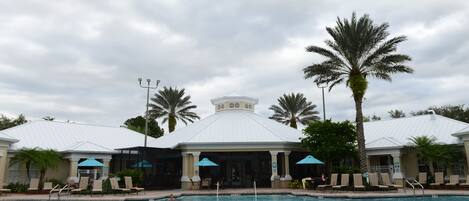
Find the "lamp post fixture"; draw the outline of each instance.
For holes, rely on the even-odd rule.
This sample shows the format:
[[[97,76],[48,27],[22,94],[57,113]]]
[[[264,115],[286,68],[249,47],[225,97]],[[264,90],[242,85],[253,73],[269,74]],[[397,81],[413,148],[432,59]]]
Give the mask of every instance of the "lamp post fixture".
[[[320,88],[321,88],[322,92],[322,96],[323,112],[323,121],[327,120],[326,119],[326,115],[325,104],[325,99],[324,88],[328,87],[327,86],[327,84],[320,84],[316,85]]]
[[[150,79],[146,79],[147,84],[145,85],[142,84],[142,78],[138,78],[139,83],[141,88],[143,88],[147,89],[146,109],[145,118],[145,132],[144,143],[144,147],[147,147],[147,143],[148,127],[148,117],[149,99],[149,95],[150,89],[157,89],[160,82],[160,80],[157,80],[156,83],[155,87],[151,87],[151,81]]]

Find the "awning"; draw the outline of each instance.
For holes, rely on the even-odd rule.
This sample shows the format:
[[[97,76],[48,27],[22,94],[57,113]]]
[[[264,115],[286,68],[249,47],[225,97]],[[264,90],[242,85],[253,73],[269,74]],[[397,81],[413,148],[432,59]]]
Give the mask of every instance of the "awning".
[[[203,159],[195,164],[197,166],[206,167],[210,167],[217,166],[219,165],[211,161],[207,158],[203,158]]]
[[[78,164],[78,167],[102,167],[104,166],[103,163],[102,163],[98,161],[94,158],[89,158],[84,161]]]
[[[306,156],[304,159],[303,159],[296,163],[297,165],[308,164],[324,164],[323,162],[317,159],[311,155]]]

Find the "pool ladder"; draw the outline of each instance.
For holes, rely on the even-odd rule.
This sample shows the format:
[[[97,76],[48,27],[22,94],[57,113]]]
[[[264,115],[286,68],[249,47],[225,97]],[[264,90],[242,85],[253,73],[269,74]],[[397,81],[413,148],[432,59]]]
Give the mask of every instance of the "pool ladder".
[[[422,195],[425,195],[424,190],[424,189],[423,185],[416,180],[415,179],[411,179],[411,181],[408,180],[410,179],[405,179],[405,182],[412,187],[413,191],[414,198],[416,195],[415,191],[416,187],[420,187],[422,190]],[[404,189],[405,191],[405,186]]]
[[[257,192],[256,181],[253,181],[253,185],[254,191],[255,200],[257,200]]]

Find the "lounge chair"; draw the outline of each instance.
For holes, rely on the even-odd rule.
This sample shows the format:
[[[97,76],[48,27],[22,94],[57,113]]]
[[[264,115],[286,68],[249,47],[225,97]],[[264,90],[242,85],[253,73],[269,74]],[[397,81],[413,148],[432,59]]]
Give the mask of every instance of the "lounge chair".
[[[389,188],[389,186],[381,185],[379,183],[378,173],[370,173],[368,174],[369,178],[370,186],[374,188],[378,188],[380,190],[388,190]]]
[[[427,173],[425,172],[419,172],[418,178],[418,182],[423,185],[425,185],[423,186],[427,185]]]
[[[354,188],[354,190],[365,190],[365,186],[363,184],[363,179],[362,174],[353,174]]]
[[[329,187],[336,186],[337,184],[338,174],[331,174],[330,181],[330,183],[329,184],[319,185],[316,187],[319,189],[324,189]]]
[[[440,186],[444,184],[444,176],[443,172],[436,172],[435,175],[435,182],[430,184],[430,186],[434,187],[435,186]]]
[[[7,194],[11,192],[11,189],[7,189],[2,187],[4,186],[0,186],[0,195]]]
[[[201,188],[205,188],[204,187],[208,189],[210,188],[211,182],[211,178],[204,178],[201,182]]]
[[[124,188],[120,188],[118,182],[116,178],[110,178],[111,188],[114,192],[130,193],[131,191],[131,189]]]
[[[383,185],[388,186],[391,188],[400,188],[404,186],[396,184],[395,184],[391,182],[390,177],[388,173],[380,173],[381,178],[383,183]]]
[[[450,178],[449,183],[446,183],[445,186],[450,187],[456,187],[459,183],[459,175],[450,175]]]
[[[53,189],[53,183],[51,182],[45,182],[43,185],[43,186],[42,190],[45,191],[49,191]]]
[[[71,190],[71,193],[78,193],[84,191],[88,189],[89,181],[89,177],[80,177],[79,185],[78,188],[74,189]]]
[[[331,186],[333,187],[331,188],[334,190],[339,190],[343,188],[347,188],[349,185],[349,174],[341,174],[341,181],[340,185]]]
[[[132,177],[126,176],[124,177],[126,189],[129,189],[137,192],[138,195],[138,192],[143,191],[145,194],[144,190],[146,189],[138,187],[134,186],[133,187]]]
[[[465,183],[460,183],[459,185],[462,187],[469,187],[469,174],[468,176],[467,174]]]
[[[96,180],[95,181],[94,179],[92,188],[91,192],[91,196],[96,193],[101,193],[102,195],[103,191],[102,184],[102,180],[100,179]]]
[[[30,181],[29,188],[26,190],[31,191],[38,191],[39,189],[39,179],[37,178],[32,178]]]

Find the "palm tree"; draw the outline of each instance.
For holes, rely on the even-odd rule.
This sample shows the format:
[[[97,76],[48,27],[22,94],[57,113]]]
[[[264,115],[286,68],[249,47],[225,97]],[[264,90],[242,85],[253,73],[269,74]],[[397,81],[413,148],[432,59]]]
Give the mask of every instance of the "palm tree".
[[[324,56],[326,60],[320,63],[316,63],[303,69],[306,79],[313,78],[317,84],[328,84],[330,90],[335,86],[344,82],[351,89],[355,103],[356,113],[356,128],[361,172],[368,172],[365,148],[365,143],[363,125],[363,119],[362,104],[368,85],[367,79],[371,77],[384,80],[391,81],[391,75],[395,73],[413,73],[412,69],[402,63],[412,60],[409,56],[396,53],[397,45],[406,40],[406,36],[399,36],[387,40],[389,33],[387,30],[389,26],[386,22],[380,25],[375,25],[368,15],[364,15],[358,20],[354,12],[351,19],[338,19],[335,27],[327,27],[326,29],[333,39],[324,41],[329,48],[324,48],[317,46],[310,46],[306,48],[307,51]]]
[[[196,119],[201,119],[198,115],[190,110],[197,108],[197,106],[192,104],[190,100],[190,96],[185,94],[185,89],[180,90],[176,88],[168,87],[170,88],[165,87],[161,90],[151,99],[153,103],[150,104],[151,109],[148,113],[154,118],[163,118],[162,124],[168,121],[168,128],[169,132],[174,131],[178,119],[186,124],[188,122],[192,122]]]
[[[34,162],[38,155],[38,150],[36,149],[30,149],[24,148],[19,150],[18,150],[11,159],[10,162],[10,166],[14,165],[15,164],[20,164],[18,165],[24,164],[26,169],[26,173],[29,181],[30,178],[31,180],[30,171]]]
[[[433,176],[434,168],[434,161],[438,160],[439,152],[437,141],[438,140],[434,137],[424,136],[416,136],[409,138],[416,150],[418,157],[422,160],[426,162],[429,167],[430,172]]]
[[[44,177],[46,173],[47,169],[52,168],[50,167],[56,168],[61,160],[62,160],[62,156],[57,152],[51,149],[47,150],[43,150],[35,148],[31,149],[24,148],[15,153],[14,157],[10,161],[10,166],[14,164],[25,164],[27,172],[28,179],[30,179],[30,170],[32,166],[38,168],[40,173],[39,180],[39,184],[43,184]]]
[[[296,94],[292,93],[290,94],[285,94],[281,97],[277,99],[279,105],[272,105],[269,109],[275,112],[270,118],[275,120],[284,124],[290,125],[290,127],[297,128],[297,122],[298,122],[304,125],[311,121],[319,120],[318,113],[319,112],[315,111],[316,105],[312,104],[313,103],[307,101],[306,97],[301,93]]]

